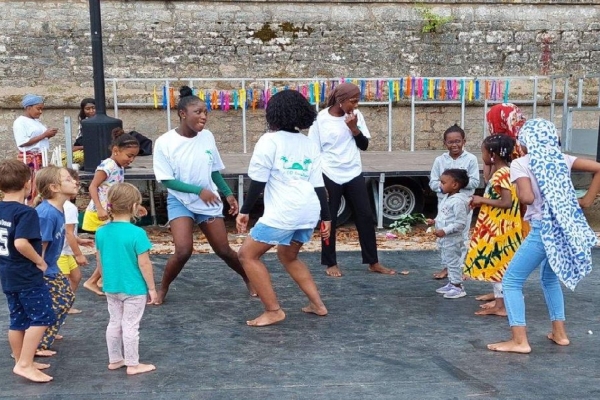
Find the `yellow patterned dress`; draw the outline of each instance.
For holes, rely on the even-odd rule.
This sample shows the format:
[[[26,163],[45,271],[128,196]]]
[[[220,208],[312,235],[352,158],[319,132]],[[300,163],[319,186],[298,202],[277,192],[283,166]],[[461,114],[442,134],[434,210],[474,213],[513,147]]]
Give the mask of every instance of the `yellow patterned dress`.
[[[485,204],[481,206],[464,264],[464,274],[472,279],[493,282],[501,282],[505,271],[510,261],[523,240],[523,226],[518,199],[516,193],[516,187],[510,182],[510,167],[503,167],[494,173],[483,197],[496,200],[501,198],[501,189],[509,189],[511,193],[512,204],[509,209],[498,208]]]

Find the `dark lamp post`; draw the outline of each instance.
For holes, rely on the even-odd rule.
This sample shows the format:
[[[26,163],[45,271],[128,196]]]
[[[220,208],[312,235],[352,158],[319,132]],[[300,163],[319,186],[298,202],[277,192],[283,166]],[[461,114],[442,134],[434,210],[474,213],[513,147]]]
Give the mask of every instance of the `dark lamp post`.
[[[96,105],[96,115],[91,118],[85,119],[81,122],[84,151],[84,170],[93,172],[103,159],[110,157],[111,153],[109,147],[112,140],[111,135],[111,131],[115,128],[122,128],[122,121],[106,115],[104,65],[103,63],[102,34],[100,4],[100,0],[89,0],[92,53],[94,88],[94,93]]]

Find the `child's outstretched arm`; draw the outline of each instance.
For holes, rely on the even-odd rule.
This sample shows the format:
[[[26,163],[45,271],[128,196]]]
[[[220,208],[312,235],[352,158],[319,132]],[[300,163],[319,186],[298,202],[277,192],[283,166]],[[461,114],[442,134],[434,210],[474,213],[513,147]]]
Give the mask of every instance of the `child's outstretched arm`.
[[[573,163],[572,168],[574,170],[588,172],[590,172],[594,174],[591,182],[587,192],[579,201],[580,206],[584,208],[592,205],[597,195],[600,191],[600,163],[590,160],[581,158],[577,158]]]
[[[47,269],[47,265],[45,261],[42,256],[38,254],[31,244],[28,239],[22,238],[17,238],[14,243],[15,247],[21,254],[32,262],[43,272]]]
[[[138,264],[148,289],[148,294],[149,298],[148,300],[148,304],[154,304],[157,300],[157,294],[153,274],[152,264],[149,256],[149,252],[145,252],[138,255]]]

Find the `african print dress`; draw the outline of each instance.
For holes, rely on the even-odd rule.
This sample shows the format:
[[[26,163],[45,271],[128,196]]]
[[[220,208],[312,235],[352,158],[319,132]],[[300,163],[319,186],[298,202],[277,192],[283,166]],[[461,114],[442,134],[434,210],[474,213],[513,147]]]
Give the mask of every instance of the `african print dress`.
[[[503,167],[494,173],[483,197],[497,200],[501,198],[501,189],[509,189],[511,193],[512,204],[509,209],[498,208],[485,204],[481,206],[464,264],[464,273],[472,279],[485,281],[500,282],[510,261],[523,240],[523,228],[520,208],[515,186],[510,182],[510,167]]]

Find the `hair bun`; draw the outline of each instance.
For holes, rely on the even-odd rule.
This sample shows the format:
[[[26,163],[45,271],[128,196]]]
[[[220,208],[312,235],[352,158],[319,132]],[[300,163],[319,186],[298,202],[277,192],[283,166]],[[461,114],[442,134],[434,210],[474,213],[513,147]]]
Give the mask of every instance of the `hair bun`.
[[[183,86],[179,89],[180,97],[181,98],[194,95],[192,89],[188,86]]]

